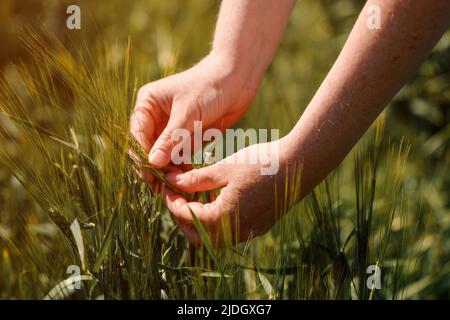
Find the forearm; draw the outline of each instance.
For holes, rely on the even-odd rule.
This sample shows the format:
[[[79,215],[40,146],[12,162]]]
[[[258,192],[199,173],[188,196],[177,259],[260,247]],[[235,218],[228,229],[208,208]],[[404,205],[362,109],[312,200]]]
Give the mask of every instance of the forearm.
[[[223,0],[216,28],[212,49],[215,54],[225,58],[231,71],[235,77],[243,78],[257,86],[271,61],[275,53],[296,0]]]
[[[302,178],[302,194],[306,195],[333,169],[339,164],[387,104],[419,66],[448,27],[450,22],[450,0],[440,0],[421,1],[413,0],[378,0],[369,1],[357,21],[341,53],[315,96],[290,135],[295,147],[295,157],[302,159],[304,166]],[[366,9],[371,3],[381,7],[381,30],[369,30],[366,24],[367,18]]]

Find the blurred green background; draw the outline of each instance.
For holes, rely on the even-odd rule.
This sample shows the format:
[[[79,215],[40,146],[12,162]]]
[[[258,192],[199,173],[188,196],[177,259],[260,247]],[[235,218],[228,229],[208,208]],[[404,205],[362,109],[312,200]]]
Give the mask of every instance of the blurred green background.
[[[206,0],[172,1],[142,0],[120,1],[91,1],[29,0],[25,1],[1,0],[0,5],[0,70],[6,78],[13,79],[16,75],[12,63],[30,63],[29,58],[17,35],[27,26],[53,32],[73,53],[81,50],[83,46],[91,47],[100,42],[124,45],[131,36],[134,50],[134,65],[148,82],[158,79],[169,70],[181,71],[199,61],[209,50],[220,1]],[[447,32],[415,76],[401,91],[387,109],[386,139],[397,143],[404,137],[411,145],[404,183],[408,199],[408,209],[420,212],[420,220],[416,222],[422,233],[419,243],[421,254],[415,274],[411,276],[411,298],[450,298],[450,152],[449,148],[450,126],[450,32]],[[364,2],[348,0],[304,0],[298,2],[290,20],[277,54],[262,83],[258,95],[249,112],[238,126],[246,127],[280,128],[282,133],[287,133],[300,116],[337,56]],[[8,292],[8,281],[14,281],[12,274],[24,275],[31,270],[6,268],[20,260],[21,256],[9,256],[5,243],[12,240],[23,243],[23,250],[39,250],[52,256],[57,256],[57,231],[6,169],[0,168],[0,299],[19,297],[17,292]],[[78,4],[81,8],[82,30],[68,31],[65,27],[66,9],[69,4]],[[42,283],[48,281],[46,273],[36,275]],[[0,116],[0,130],[7,124]],[[11,264],[5,264],[6,259],[13,260]],[[4,144],[2,148],[12,147]]]

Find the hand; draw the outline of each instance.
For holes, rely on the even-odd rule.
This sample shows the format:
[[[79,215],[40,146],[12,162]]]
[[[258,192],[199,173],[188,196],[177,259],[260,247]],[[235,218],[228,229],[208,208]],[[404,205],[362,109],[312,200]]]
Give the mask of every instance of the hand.
[[[224,240],[222,229],[223,223],[228,219],[234,242],[245,241],[250,238],[263,234],[269,230],[280,216],[296,201],[295,192],[291,188],[289,194],[285,194],[286,170],[290,162],[296,158],[294,154],[290,155],[287,151],[291,149],[288,140],[284,138],[274,142],[252,145],[213,165],[199,169],[195,169],[184,173],[170,173],[166,176],[170,183],[180,190],[191,192],[198,192],[222,188],[217,198],[208,203],[189,202],[184,198],[170,190],[165,189],[165,201],[174,218],[191,243],[198,245],[201,239],[195,228],[191,210],[203,225],[215,244],[222,244]],[[249,158],[259,155],[257,163],[249,164]],[[291,177],[299,177],[295,174],[290,174]],[[288,183],[294,185],[293,180]],[[267,170],[270,164],[271,170]]]
[[[192,134],[194,126],[194,121],[202,121],[203,130],[213,127],[223,130],[237,121],[246,111],[254,98],[259,82],[254,80],[235,70],[232,62],[213,51],[198,64],[186,71],[143,86],[139,91],[134,111],[131,118],[131,132],[149,155],[149,163],[158,168],[162,168],[171,162],[171,152],[176,142],[172,138],[173,131],[178,128],[188,129]]]

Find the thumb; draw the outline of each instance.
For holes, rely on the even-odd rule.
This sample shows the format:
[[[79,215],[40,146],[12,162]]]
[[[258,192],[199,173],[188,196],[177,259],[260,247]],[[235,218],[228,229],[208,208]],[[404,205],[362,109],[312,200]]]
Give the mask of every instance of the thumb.
[[[157,139],[152,148],[149,154],[149,163],[157,168],[161,168],[167,165],[171,160],[171,154],[173,149],[177,142],[174,137],[174,130],[178,127],[176,127],[170,123],[170,119],[166,127]]]
[[[228,182],[225,174],[223,174],[224,171],[220,164],[215,164],[210,166],[198,169],[194,169],[183,173],[168,173],[166,177],[170,184],[179,189],[184,191],[191,192],[196,192],[207,191],[226,186]]]
[[[158,168],[161,168],[167,165],[171,161],[172,151],[179,142],[180,134],[185,138],[184,133],[192,134],[194,127],[194,108],[188,108],[184,107],[178,103],[175,102],[171,110],[168,122],[166,126],[155,142],[149,154],[149,160],[150,164]],[[185,129],[184,132],[176,132],[180,129]]]

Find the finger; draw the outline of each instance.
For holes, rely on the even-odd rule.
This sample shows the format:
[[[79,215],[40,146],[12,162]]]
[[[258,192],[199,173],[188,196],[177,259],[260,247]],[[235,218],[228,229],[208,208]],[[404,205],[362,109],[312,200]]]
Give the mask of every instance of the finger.
[[[166,127],[156,140],[149,154],[149,163],[158,168],[162,168],[171,162],[172,151],[174,147],[178,144],[179,140],[176,135],[175,131],[180,128],[182,128],[183,124],[178,122],[178,120],[170,118],[168,123]]]
[[[226,186],[228,181],[223,171],[224,167],[220,165],[216,164],[210,166],[198,169],[194,169],[190,171],[183,173],[170,173],[166,175],[167,180],[175,187],[181,190],[189,192],[207,191]]]
[[[192,138],[192,134],[194,130],[194,120],[198,120],[195,113],[196,108],[189,104],[175,102],[171,110],[168,122],[166,126],[155,142],[149,154],[149,162],[156,167],[159,168],[163,167],[171,161],[172,151],[178,144],[181,137],[183,143],[191,143]],[[187,156],[189,160],[191,155]]]
[[[181,212],[181,208],[187,204],[187,200],[185,198],[171,190],[165,187],[163,196],[164,201],[174,220],[181,224],[193,224],[192,217],[184,214],[184,211]]]
[[[187,206],[188,202],[185,198],[171,190],[165,187],[164,194],[164,201],[168,209],[172,215],[172,217],[177,223],[185,225],[194,225],[194,223],[191,212]]]
[[[188,225],[194,225],[194,220],[192,214],[194,212],[198,220],[207,228],[215,225],[218,221],[221,211],[219,208],[217,201],[205,204],[198,202],[189,202],[182,196],[167,188],[164,191],[164,200],[168,209],[171,212],[172,216],[178,223]]]
[[[165,194],[165,202],[174,220],[180,225],[196,229],[193,214],[194,214],[205,230],[213,244],[219,246],[225,243],[230,244],[239,242],[236,235],[238,224],[231,219],[233,216],[231,207],[226,205],[222,200],[221,193],[214,202],[204,204],[197,202],[189,202],[181,196],[169,190]],[[188,236],[191,243],[196,244],[202,241],[198,238],[198,233],[193,233],[191,230]],[[230,219],[228,223],[226,219]]]
[[[131,133],[143,148],[146,153],[149,152],[154,141],[153,135],[155,130],[155,120],[154,115],[151,111],[152,106],[148,104],[146,105],[139,105],[134,111],[131,117],[130,122],[130,131]]]
[[[181,230],[191,244],[195,246],[199,246],[201,243],[201,238],[198,233],[194,225],[187,225],[179,224],[180,230]]]

